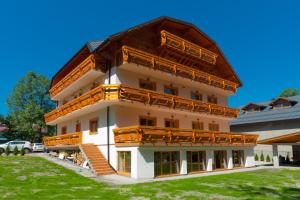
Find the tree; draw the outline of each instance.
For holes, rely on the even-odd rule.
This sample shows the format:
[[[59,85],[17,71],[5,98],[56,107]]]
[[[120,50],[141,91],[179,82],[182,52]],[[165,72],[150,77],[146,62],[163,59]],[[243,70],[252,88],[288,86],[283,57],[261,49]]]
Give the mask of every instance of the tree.
[[[285,89],[280,95],[280,97],[290,97],[298,95],[300,95],[300,93],[297,89],[293,88],[287,88],[289,89]]]
[[[48,91],[50,85],[50,81],[46,77],[42,75],[38,75],[30,71],[26,76],[19,80],[12,93],[7,99],[7,105],[9,109],[9,113],[7,119],[9,122],[11,131],[15,134],[17,138],[32,141],[41,141],[43,136],[48,134],[51,128],[46,126],[44,119],[44,114],[52,110],[55,106],[53,102],[51,101],[49,96]],[[47,129],[48,131],[42,131]]]
[[[259,161],[259,158],[257,154],[255,154],[255,161]]]
[[[264,156],[263,152],[262,154],[261,152],[260,161],[264,161],[263,162],[265,161]]]

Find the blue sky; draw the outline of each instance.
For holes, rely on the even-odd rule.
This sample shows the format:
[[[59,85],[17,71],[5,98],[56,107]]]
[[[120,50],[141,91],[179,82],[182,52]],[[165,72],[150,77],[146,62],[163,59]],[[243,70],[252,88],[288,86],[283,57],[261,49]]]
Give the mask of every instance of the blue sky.
[[[216,41],[240,78],[244,85],[235,96],[230,98],[230,106],[237,107],[251,101],[255,102],[264,101],[274,98],[285,88],[293,87],[300,89],[299,75],[300,41],[300,1],[269,1],[255,0],[244,1],[222,0],[216,1],[212,0],[184,1],[129,1],[96,1],[82,0],[58,1],[54,0],[44,1],[17,1],[12,0],[0,2],[0,65],[1,73],[0,86],[1,90],[0,103],[0,113],[7,114],[6,99],[19,79],[29,71],[43,74],[50,78],[88,41],[96,39],[103,39],[112,34],[146,21],[164,15],[187,21],[194,24]]]

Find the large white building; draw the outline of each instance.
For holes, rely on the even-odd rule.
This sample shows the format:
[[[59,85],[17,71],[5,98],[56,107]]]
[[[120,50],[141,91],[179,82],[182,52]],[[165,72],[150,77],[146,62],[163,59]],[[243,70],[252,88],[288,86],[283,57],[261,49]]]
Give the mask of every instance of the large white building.
[[[50,92],[52,100],[57,102],[57,108],[44,116],[48,125],[57,125],[57,136],[44,138],[44,142],[50,149],[59,151],[75,149],[80,149],[89,161],[92,168],[98,175],[113,173],[123,174],[135,178],[152,178],[167,175],[176,175],[200,172],[230,169],[238,167],[254,167],[254,157],[253,148],[256,144],[257,135],[251,134],[231,134],[229,128],[229,121],[237,117],[238,110],[227,107],[227,97],[234,94],[241,83],[219,48],[211,39],[192,24],[166,17],[162,17],[111,36],[103,42],[95,41],[87,44],[53,77]]]

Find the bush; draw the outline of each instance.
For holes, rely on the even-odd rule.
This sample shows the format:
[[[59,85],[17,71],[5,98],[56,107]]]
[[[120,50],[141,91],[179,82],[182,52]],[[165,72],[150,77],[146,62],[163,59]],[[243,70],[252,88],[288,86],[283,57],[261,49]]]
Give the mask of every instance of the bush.
[[[261,161],[265,161],[263,153],[261,153],[260,160]]]
[[[4,149],[0,148],[0,156],[4,153]]]
[[[266,162],[271,162],[271,160],[269,154],[268,154],[266,158]]]
[[[259,161],[259,158],[257,154],[255,154],[255,161]]]
[[[25,154],[25,149],[23,147],[20,152],[21,156],[24,156]]]
[[[16,145],[13,151],[13,153],[15,156],[18,155],[19,151]]]
[[[286,157],[286,163],[289,164],[291,163],[289,155],[289,152]]]
[[[10,153],[10,146],[8,145],[5,150],[5,154],[8,156]]]

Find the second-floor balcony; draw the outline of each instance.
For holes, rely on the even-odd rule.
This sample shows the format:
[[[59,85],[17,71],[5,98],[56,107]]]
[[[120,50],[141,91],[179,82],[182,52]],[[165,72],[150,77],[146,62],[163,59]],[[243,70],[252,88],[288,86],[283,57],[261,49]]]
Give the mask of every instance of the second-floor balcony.
[[[208,85],[228,91],[232,93],[236,92],[238,84],[207,73],[188,66],[183,65],[155,55],[133,48],[127,46],[123,46],[122,50],[123,56],[123,62],[132,63],[153,69],[154,70],[158,70],[172,74],[181,77],[195,81],[203,84]]]
[[[106,102],[111,101],[114,103],[123,103],[124,101],[135,102],[143,103],[144,105],[159,106],[164,108],[168,108],[191,112],[209,114],[217,116],[232,118],[236,118],[239,111],[238,109],[229,108],[225,106],[194,100],[173,95],[166,94],[144,89],[121,85],[101,85],[78,97],[46,114],[45,119],[46,123],[49,123],[53,121],[66,115],[71,115],[75,111],[86,109],[88,107],[102,101]]]
[[[257,141],[258,135],[252,134],[243,134],[223,132],[218,132],[199,130],[187,129],[169,128],[165,128],[150,126],[129,126],[131,127],[126,127],[114,129],[114,137],[116,146],[177,146],[252,146],[256,145]]]

